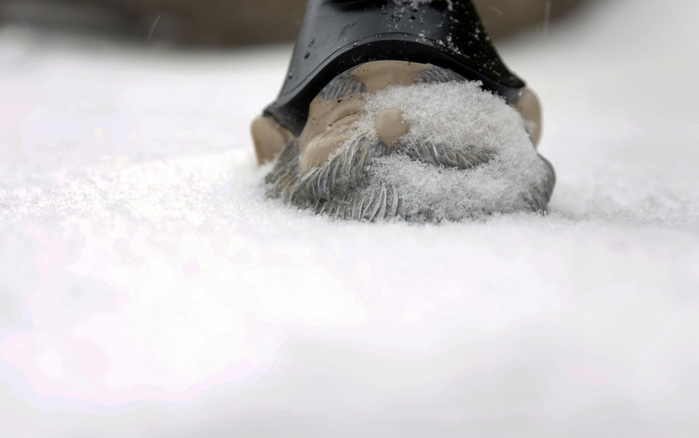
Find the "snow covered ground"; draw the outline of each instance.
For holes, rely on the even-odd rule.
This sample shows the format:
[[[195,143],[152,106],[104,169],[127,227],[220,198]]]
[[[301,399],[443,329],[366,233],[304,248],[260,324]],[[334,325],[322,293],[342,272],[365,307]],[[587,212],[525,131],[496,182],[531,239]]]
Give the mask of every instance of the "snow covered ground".
[[[263,200],[248,131],[249,120],[276,96],[288,61],[290,47],[205,55],[116,47],[99,42],[53,38],[16,28],[0,29],[0,431],[2,437],[620,437],[699,437],[699,135],[699,89],[695,79],[699,65],[699,3],[691,1],[620,0],[596,3],[565,27],[542,28],[525,39],[500,47],[505,61],[537,90],[545,106],[545,132],[540,150],[556,167],[559,179],[549,216],[501,216],[482,222],[436,226],[336,223]]]

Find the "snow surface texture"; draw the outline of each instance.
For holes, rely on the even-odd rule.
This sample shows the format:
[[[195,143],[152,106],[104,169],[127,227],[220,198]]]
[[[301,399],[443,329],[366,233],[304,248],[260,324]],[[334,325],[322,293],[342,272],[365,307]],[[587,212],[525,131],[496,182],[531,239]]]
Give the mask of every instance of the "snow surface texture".
[[[430,226],[336,223],[266,201],[257,184],[264,170],[256,169],[248,132],[249,120],[276,97],[291,49],[193,56],[63,41],[18,29],[0,29],[0,421],[3,437],[325,437],[698,436],[699,348],[699,206],[698,89],[692,86],[699,62],[698,2],[600,1],[575,21],[500,48],[504,58],[538,92],[546,109],[542,153],[553,162],[559,177],[548,215],[499,216],[485,222]]]
[[[371,166],[369,191],[376,191],[382,186],[397,187],[408,207],[413,212],[436,209],[436,217],[463,218],[483,212],[511,212],[532,210],[530,200],[535,187],[543,188],[548,185],[549,168],[539,157],[526,131],[525,123],[517,111],[506,104],[504,100],[480,88],[480,84],[475,82],[450,82],[396,87],[390,87],[368,97],[365,116],[359,121],[358,137],[374,133],[375,115],[384,108],[399,108],[411,129],[399,140],[406,145],[418,144],[429,138],[436,144],[451,146],[455,152],[491,155],[492,160],[468,170],[442,168],[417,161],[400,154],[392,154],[377,158]]]

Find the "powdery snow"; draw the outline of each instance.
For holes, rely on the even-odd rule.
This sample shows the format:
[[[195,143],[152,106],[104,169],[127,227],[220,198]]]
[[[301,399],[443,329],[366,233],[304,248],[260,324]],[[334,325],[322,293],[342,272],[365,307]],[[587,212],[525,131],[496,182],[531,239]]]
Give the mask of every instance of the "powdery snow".
[[[482,89],[479,82],[451,82],[392,87],[367,97],[366,112],[360,121],[357,135],[373,135],[375,114],[385,108],[399,108],[410,127],[410,131],[399,140],[408,146],[429,139],[438,145],[443,144],[451,147],[457,152],[492,155],[492,160],[469,170],[442,168],[412,160],[403,155],[393,154],[375,159],[371,169],[371,184],[379,187],[383,184],[399,188],[410,210],[418,211],[436,204],[440,210],[438,216],[455,217],[468,217],[470,213],[485,211],[511,212],[529,210],[525,197],[530,196],[534,187],[542,187],[547,175],[547,168],[538,156],[525,129],[525,122],[517,112],[500,98]]]
[[[331,222],[263,199],[248,130],[249,120],[274,99],[285,74],[290,48],[202,55],[148,51],[42,36],[20,29],[0,29],[0,421],[3,437],[375,436],[688,437],[697,436],[699,291],[699,158],[695,76],[699,29],[693,22],[699,6],[687,0],[670,6],[651,0],[596,2],[565,30],[556,27],[500,48],[505,60],[539,93],[546,111],[541,152],[555,164],[559,179],[549,215],[504,215],[480,222],[431,226]]]

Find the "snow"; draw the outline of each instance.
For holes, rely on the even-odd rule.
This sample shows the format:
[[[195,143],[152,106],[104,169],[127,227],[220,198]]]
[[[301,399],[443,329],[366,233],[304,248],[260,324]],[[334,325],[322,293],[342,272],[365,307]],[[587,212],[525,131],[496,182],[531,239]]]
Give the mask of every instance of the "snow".
[[[548,168],[539,157],[526,131],[525,122],[516,110],[491,93],[482,89],[480,82],[449,82],[390,87],[367,98],[366,112],[360,121],[356,137],[375,136],[375,116],[384,108],[399,108],[411,130],[399,140],[406,146],[419,144],[426,139],[469,157],[478,156],[490,156],[488,161],[469,170],[443,168],[409,159],[406,155],[394,154],[380,157],[372,164],[369,191],[378,191],[383,186],[398,187],[413,214],[421,211],[435,209],[438,217],[461,218],[472,216],[484,211],[511,212],[531,210],[527,200],[533,191],[542,189],[548,176]],[[354,142],[352,138],[345,147]]]
[[[16,28],[0,29],[0,421],[3,437],[371,436],[553,436],[697,436],[699,348],[694,335],[699,331],[699,173],[696,72],[699,31],[694,22],[699,5],[687,0],[669,6],[652,0],[597,2],[565,28],[552,25],[546,38],[539,32],[500,48],[504,58],[540,95],[545,111],[542,153],[553,162],[559,177],[549,216],[503,215],[484,221],[436,226],[336,223],[264,200],[248,131],[249,121],[279,92],[291,48],[195,55],[47,36]]]
[[[433,0],[394,0],[393,3],[397,6],[401,6],[406,5],[412,8],[417,8],[419,5],[429,3]]]

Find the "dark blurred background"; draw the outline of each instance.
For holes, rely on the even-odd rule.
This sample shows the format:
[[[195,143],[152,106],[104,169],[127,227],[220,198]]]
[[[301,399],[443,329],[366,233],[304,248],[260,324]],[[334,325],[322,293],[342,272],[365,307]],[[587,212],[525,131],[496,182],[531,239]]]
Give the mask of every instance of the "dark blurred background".
[[[290,42],[294,40],[303,15],[306,0],[0,0],[0,26],[17,25],[35,29],[103,36],[128,40],[137,43],[160,44],[195,47],[223,47]],[[523,30],[537,28],[543,31],[552,23],[560,20],[579,9],[580,5],[591,0],[473,0],[492,37],[497,40],[512,36]]]

